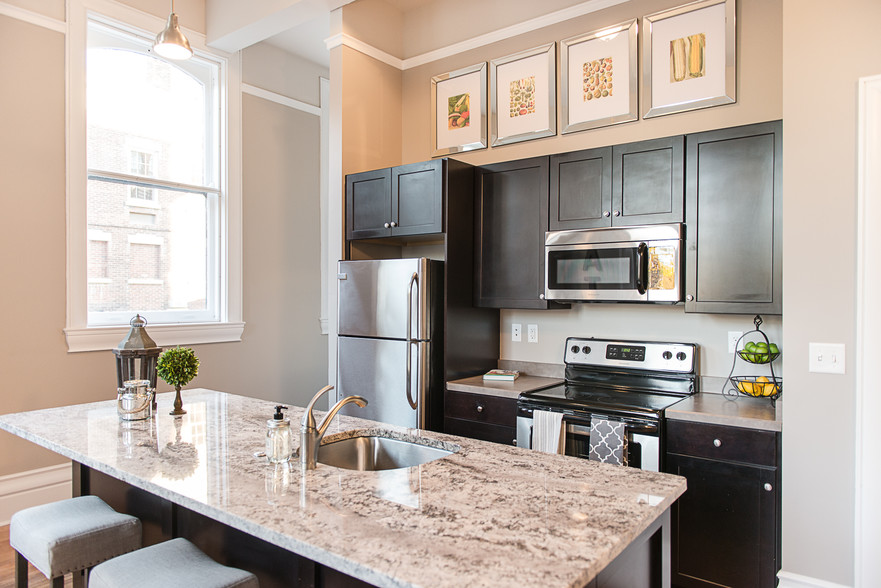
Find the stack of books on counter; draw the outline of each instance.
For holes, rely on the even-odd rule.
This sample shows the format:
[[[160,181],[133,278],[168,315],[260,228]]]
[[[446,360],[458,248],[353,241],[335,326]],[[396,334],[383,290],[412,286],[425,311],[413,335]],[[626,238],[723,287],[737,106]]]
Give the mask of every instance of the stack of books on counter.
[[[506,381],[513,382],[520,374],[520,372],[515,370],[511,370],[493,369],[483,375],[483,381]]]

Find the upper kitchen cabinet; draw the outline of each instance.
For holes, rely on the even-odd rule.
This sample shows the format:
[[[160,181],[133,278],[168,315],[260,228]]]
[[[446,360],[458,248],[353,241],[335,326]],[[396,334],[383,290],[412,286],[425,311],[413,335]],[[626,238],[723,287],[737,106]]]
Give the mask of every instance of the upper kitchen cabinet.
[[[441,233],[444,229],[443,205],[447,160],[441,159],[346,175],[347,240],[431,234]]]
[[[782,314],[782,121],[769,122],[688,135],[686,139],[686,312]]]
[[[684,205],[684,137],[675,136],[551,156],[550,217],[550,230],[596,228],[682,222]]]
[[[475,201],[476,245],[475,250],[475,304],[480,307],[539,309],[548,308],[548,302],[544,300],[544,249],[545,233],[548,229],[548,205],[549,157],[538,157],[483,166],[476,170]]]

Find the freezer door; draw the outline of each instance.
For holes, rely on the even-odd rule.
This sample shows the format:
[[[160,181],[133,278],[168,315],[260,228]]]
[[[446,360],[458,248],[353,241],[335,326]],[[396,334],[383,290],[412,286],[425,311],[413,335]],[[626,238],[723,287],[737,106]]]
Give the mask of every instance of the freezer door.
[[[402,339],[407,339],[408,307],[410,316],[410,339],[427,340],[431,331],[431,320],[429,296],[432,290],[428,268],[430,263],[426,258],[407,259],[340,261],[338,268],[338,286],[339,302],[338,335]]]
[[[352,395],[359,395],[368,400],[368,405],[363,408],[350,404],[342,409],[342,413],[390,424],[414,428],[425,428],[427,377],[426,368],[430,344],[425,342],[408,343],[398,340],[356,338],[340,336],[338,342],[339,356],[337,382],[337,399]],[[408,347],[411,357],[410,385],[407,384],[407,357]]]

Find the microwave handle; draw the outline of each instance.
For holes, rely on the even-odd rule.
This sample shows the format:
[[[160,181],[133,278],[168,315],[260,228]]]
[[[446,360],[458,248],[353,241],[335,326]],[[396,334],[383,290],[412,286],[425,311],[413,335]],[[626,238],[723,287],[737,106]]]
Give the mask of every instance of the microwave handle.
[[[642,295],[646,293],[648,285],[648,249],[647,244],[643,242],[638,245],[637,250],[638,256],[637,281],[636,285],[638,292]]]

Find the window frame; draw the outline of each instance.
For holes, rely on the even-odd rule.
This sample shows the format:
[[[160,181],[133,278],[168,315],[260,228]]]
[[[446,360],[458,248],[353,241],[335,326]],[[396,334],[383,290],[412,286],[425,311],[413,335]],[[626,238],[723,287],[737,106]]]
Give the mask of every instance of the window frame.
[[[148,39],[165,26],[165,20],[109,0],[69,0],[68,5],[68,28],[66,38],[67,94],[67,308],[64,332],[69,352],[107,350],[116,347],[129,330],[129,325],[88,326],[87,226],[86,199],[87,179],[85,62],[88,19],[108,23],[121,30]],[[220,185],[221,203],[219,207],[219,288],[218,321],[149,325],[150,336],[161,346],[240,341],[244,326],[242,311],[242,206],[241,121],[241,72],[240,53],[230,54],[207,47],[205,35],[184,29],[192,48],[199,57],[217,62],[220,67],[220,106],[223,113],[220,126]]]

